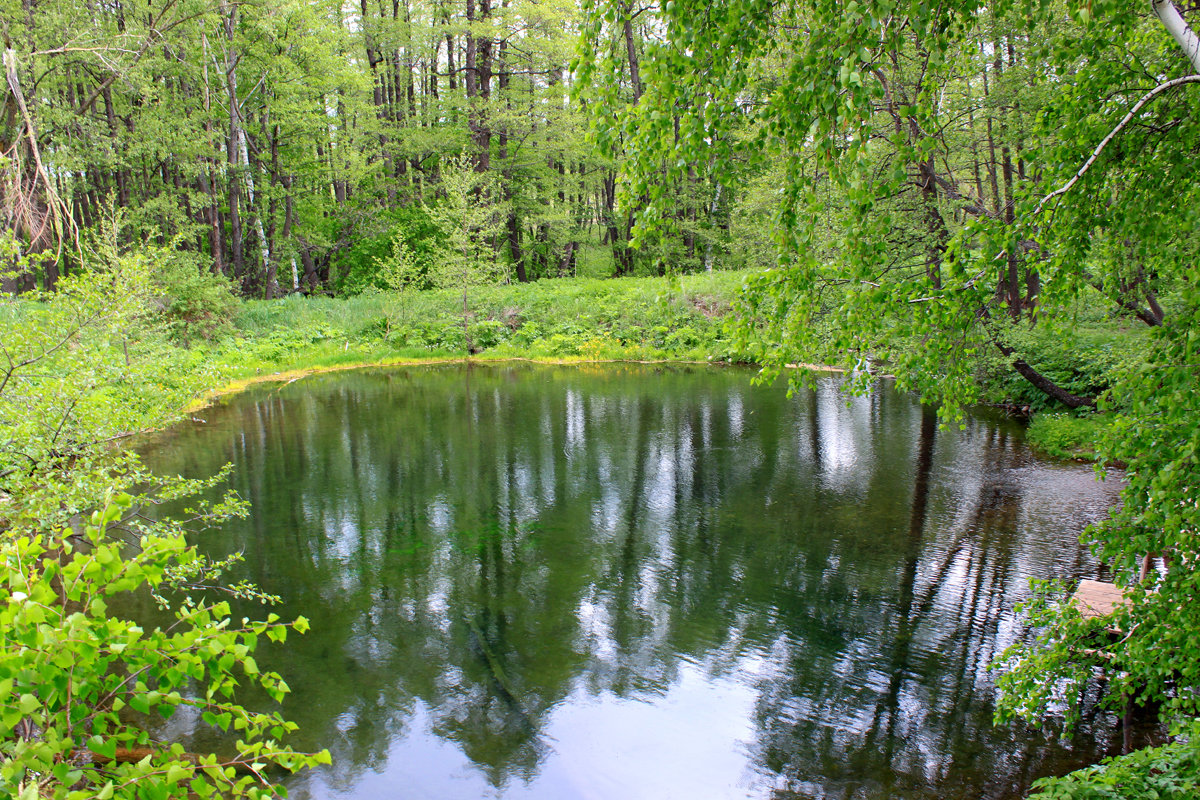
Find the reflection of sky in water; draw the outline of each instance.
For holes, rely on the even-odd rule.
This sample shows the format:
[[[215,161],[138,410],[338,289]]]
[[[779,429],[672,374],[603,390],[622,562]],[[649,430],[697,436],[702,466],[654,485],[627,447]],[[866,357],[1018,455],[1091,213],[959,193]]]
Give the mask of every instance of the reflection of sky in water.
[[[836,491],[846,492],[861,491],[870,476],[869,465],[859,463],[868,461],[872,456],[870,438],[871,431],[870,418],[871,397],[855,397],[848,402],[833,383],[826,381],[819,384],[814,412],[819,422],[819,433],[816,428],[813,435],[818,437],[817,443],[807,443],[819,455],[821,480]]]
[[[666,798],[757,797],[766,786],[753,771],[745,744],[755,736],[750,717],[756,696],[754,681],[765,666],[750,658],[733,669],[739,678],[709,675],[701,664],[683,664],[666,692],[646,698],[622,698],[607,694],[595,694],[580,686],[552,711],[542,734],[553,754],[528,782],[517,778],[499,788],[490,786],[487,778],[460,750],[432,735],[434,721],[425,705],[418,702],[406,724],[404,734],[392,741],[388,756],[373,769],[356,776],[352,787],[339,786],[322,776],[304,781],[301,793],[316,797],[392,798],[421,798],[558,797],[584,800],[619,797],[629,800],[662,800]],[[687,772],[661,770],[663,760],[690,764]]]
[[[969,421],[966,431],[938,431],[911,400],[884,389],[847,402],[830,379],[788,401],[781,388],[754,387],[742,371],[580,370],[499,367],[367,373],[312,379],[209,412],[210,425],[173,430],[153,458],[163,470],[204,475],[226,460],[237,461],[236,486],[256,507],[253,520],[232,525],[213,549],[246,549],[248,574],[313,619],[313,633],[291,641],[277,664],[297,693],[284,711],[302,725],[298,746],[333,750],[335,766],[295,779],[293,797],[582,798],[1003,797],[1049,771],[1062,771],[1103,753],[1105,731],[1066,746],[1049,736],[992,729],[990,662],[1020,632],[1011,606],[1026,593],[1026,576],[1093,577],[1095,565],[1074,540],[1084,523],[1102,517],[1116,489],[1094,482],[1088,468],[1033,460],[1014,428]],[[171,720],[170,736],[212,747],[196,719]]]

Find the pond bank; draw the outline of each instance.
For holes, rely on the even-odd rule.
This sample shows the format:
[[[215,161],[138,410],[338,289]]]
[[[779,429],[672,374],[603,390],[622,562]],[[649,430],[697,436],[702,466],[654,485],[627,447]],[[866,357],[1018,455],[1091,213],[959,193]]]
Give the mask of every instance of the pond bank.
[[[526,363],[553,366],[570,366],[592,364],[692,365],[699,366],[749,366],[724,362],[678,359],[659,359],[653,360],[633,359],[543,358],[532,358],[505,356],[488,357],[398,358],[359,361],[337,364],[321,364],[237,378],[203,393],[184,408],[183,413],[191,413],[207,407],[218,399],[237,394],[264,383],[289,383],[314,375],[362,369],[418,367],[460,364],[491,365],[509,363]],[[839,368],[804,365],[802,368],[818,371],[841,372]]]
[[[642,359],[630,358],[537,357],[475,355],[459,357],[387,358],[332,364],[317,364],[235,378],[203,393],[183,409],[183,413],[191,413],[207,407],[217,400],[240,393],[254,386],[266,383],[289,383],[313,375],[361,369],[434,366],[456,364],[472,364],[489,365],[509,363],[527,363],[551,366],[568,366],[600,364],[679,365],[757,368],[754,363],[709,359],[705,360],[682,358]],[[800,362],[787,365],[787,369],[832,374],[845,374],[847,370],[838,366]],[[887,379],[893,376],[881,375]]]

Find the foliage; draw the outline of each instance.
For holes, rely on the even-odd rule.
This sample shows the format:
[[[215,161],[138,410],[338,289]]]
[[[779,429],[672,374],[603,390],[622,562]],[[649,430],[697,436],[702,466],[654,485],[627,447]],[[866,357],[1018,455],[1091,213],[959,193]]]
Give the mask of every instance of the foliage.
[[[393,261],[383,264],[386,287],[394,290],[412,286],[416,288],[453,288],[462,289],[485,284],[507,282],[509,265],[498,256],[492,243],[500,234],[507,211],[499,195],[500,189],[493,175],[476,171],[467,157],[445,159],[441,169],[442,179],[440,197],[422,208],[427,220],[416,232],[423,240],[419,244],[411,242],[411,236],[395,242]]]
[[[365,237],[350,248],[339,260],[341,271],[338,281],[338,293],[344,296],[353,296],[369,290],[396,290],[410,285],[416,288],[431,288],[426,276],[430,265],[436,262],[444,246],[437,226],[424,206],[415,204],[380,216],[389,229],[386,233],[371,237]],[[404,275],[400,260],[407,257],[419,265],[419,272],[413,276]]]
[[[307,624],[302,617],[285,626],[273,614],[264,621],[231,624],[229,602],[212,598],[222,572],[199,556],[177,526],[137,523],[134,496],[117,492],[75,528],[54,531],[10,529],[0,549],[8,566],[2,587],[0,685],[4,729],[15,733],[1,743],[0,783],[15,797],[92,798],[139,796],[261,797],[275,795],[263,773],[269,763],[292,769],[315,764],[322,759],[296,753],[276,741],[293,728],[276,714],[251,712],[232,701],[234,689],[244,680],[259,684],[278,701],[288,689],[278,674],[259,671],[252,656],[260,640],[283,641],[290,626],[303,633]],[[193,762],[180,745],[152,743],[138,715],[170,716],[182,708],[191,708],[220,730],[237,730],[242,743],[231,757],[205,753]],[[172,625],[148,628],[113,612],[123,597],[145,589],[155,593],[174,618]],[[117,751],[144,749],[145,755],[117,763]],[[166,487],[174,496],[201,488],[179,482]],[[252,596],[252,590],[234,588],[231,594]],[[203,514],[219,520],[221,508]]]
[[[316,764],[324,757],[299,754],[277,742],[290,726],[277,715],[239,707],[232,694],[239,682],[257,683],[278,699],[288,688],[278,675],[258,672],[251,654],[262,639],[280,641],[290,627],[303,632],[305,621],[232,622],[224,595],[267,600],[250,585],[222,586],[224,564],[207,561],[184,536],[190,527],[211,524],[243,509],[234,497],[194,508],[188,520],[155,520],[150,512],[158,502],[186,497],[213,483],[151,477],[115,440],[164,421],[190,397],[212,383],[217,372],[167,343],[151,309],[155,289],[150,256],[105,258],[63,280],[56,295],[37,300],[8,298],[0,307],[0,556],[6,565],[0,591],[0,713],[6,733],[0,744],[0,792],[13,797],[258,797],[278,794],[264,771],[272,765],[295,768]],[[186,755],[179,745],[152,741],[146,714],[168,716],[186,706],[219,728],[237,730],[241,739],[237,753]],[[150,592],[172,621],[154,625],[137,608]],[[145,751],[129,760],[130,748]]]
[[[1068,612],[1043,617],[1037,640],[1016,645],[1005,656],[1006,674],[999,718],[1032,717],[1047,710],[1044,703],[1030,702],[1029,687],[1070,680],[1080,667],[1073,659],[1082,650],[1104,653],[1096,665],[1108,673],[1107,700],[1114,705],[1132,698],[1141,703],[1161,704],[1166,711],[1191,717],[1200,714],[1200,699],[1194,690],[1200,679],[1200,611],[1190,599],[1199,580],[1191,554],[1197,551],[1200,526],[1195,498],[1195,462],[1200,443],[1191,396],[1198,356],[1195,352],[1198,297],[1179,304],[1178,321],[1152,330],[1152,351],[1147,362],[1129,366],[1108,401],[1124,410],[1107,428],[1098,449],[1107,461],[1127,464],[1123,502],[1103,525],[1090,533],[1093,551],[1113,568],[1117,584],[1125,588],[1129,603],[1119,608],[1107,624],[1127,633],[1100,648],[1089,645],[1088,632],[1079,629]],[[1155,568],[1161,556],[1165,568]]]
[[[1,342],[0,383],[0,472],[10,484],[5,488],[14,495],[36,484],[41,471],[54,469],[56,464],[79,456],[86,449],[123,436],[154,423],[203,384],[205,370],[183,372],[174,368],[184,357],[171,354],[164,363],[157,358],[165,353],[149,322],[151,303],[150,259],[145,254],[115,261],[101,260],[94,270],[64,279],[57,294],[39,301],[8,299],[0,301]]]
[[[103,225],[102,207],[110,202],[126,212],[133,240],[160,243],[179,238],[210,271],[221,273],[246,297],[276,298],[290,291],[355,293],[384,283],[375,272],[377,259],[387,261],[397,232],[412,242],[425,236],[408,213],[445,195],[443,165],[461,158],[497,186],[496,203],[504,209],[504,232],[489,244],[520,280],[576,274],[583,246],[612,274],[615,255],[627,253],[628,222],[614,211],[613,164],[587,146],[582,108],[568,101],[568,68],[581,14],[576,0],[516,0],[504,3],[424,2],[361,5],[319,0],[216,2],[146,0],[133,15],[121,4],[81,4],[73,0],[5,1],[5,71],[0,83],[6,113],[0,121],[0,168],[6,224],[41,257],[4,286],[27,291],[40,282],[47,290],[72,264],[79,235]],[[722,225],[707,181],[690,182],[687,221],[702,238]],[[693,238],[672,248],[693,264],[704,247]]]
[[[264,337],[248,342],[244,339],[237,338],[232,341],[232,350],[226,352],[232,358],[271,363],[286,362],[311,344],[332,340],[341,340],[343,336],[342,332],[324,323],[300,327],[282,327],[273,329]]]
[[[1021,717],[1038,726],[1049,709],[1064,714],[1067,729],[1078,722],[1081,711],[1077,698],[1082,695],[1098,666],[1104,666],[1111,657],[1111,643],[1108,632],[1109,621],[1095,616],[1084,617],[1077,606],[1070,602],[1071,590],[1065,583],[1055,580],[1032,580],[1032,597],[1016,607],[1027,627],[1036,632],[1041,646],[1031,651],[1027,643],[1019,642],[1006,649],[996,661],[1003,667],[998,679],[998,688],[1006,699],[998,712],[998,719],[1005,721]],[[1045,680],[1047,675],[1055,675],[1055,680]]]
[[[1033,417],[1027,430],[1027,439],[1032,446],[1045,453],[1058,458],[1092,460],[1096,458],[1103,438],[1112,422],[1112,415],[1086,413],[1077,415],[1062,412],[1051,413],[1038,413]]]
[[[172,339],[187,346],[196,338],[209,340],[232,331],[231,321],[237,304],[232,285],[223,276],[212,273],[194,259],[177,252],[164,253],[152,274],[155,304],[159,307]]]
[[[1149,338],[1145,325],[1134,329],[1123,319],[1103,319],[1094,314],[1070,313],[1059,319],[1043,320],[1034,327],[997,320],[996,331],[1013,353],[1027,362],[1037,364],[1039,372],[1053,380],[1057,385],[1077,395],[1098,397],[1109,391],[1131,366],[1144,362]],[[1012,369],[1011,358],[990,347],[981,352],[977,360],[976,377],[982,396],[989,401],[1027,409],[1032,412],[1062,409],[1062,405]]]
[[[1111,690],[1161,702],[1182,714],[1200,716],[1200,698],[1193,690],[1200,682],[1200,606],[1190,601],[1200,583],[1200,567],[1191,556],[1200,550],[1200,506],[1196,501],[1197,459],[1200,454],[1200,426],[1196,425],[1195,377],[1200,366],[1200,292],[1189,286],[1189,296],[1181,297],[1171,322],[1153,330],[1151,355],[1147,362],[1131,366],[1113,394],[1112,403],[1128,409],[1114,423],[1102,449],[1108,459],[1127,464],[1121,505],[1094,536],[1096,554],[1113,568],[1132,602],[1115,617],[1115,624],[1132,633],[1120,647],[1114,660],[1123,673],[1115,679]],[[1164,573],[1153,569],[1146,582],[1136,580],[1144,557],[1160,553],[1167,563]]]
[[[781,6],[760,0],[674,1],[653,11],[659,34],[640,101],[595,115],[600,138],[623,145],[623,196],[629,209],[645,198],[639,240],[669,225],[670,196],[661,190],[698,161],[729,173],[772,156],[784,164],[776,208],[777,267],[750,279],[737,308],[736,344],[773,372],[800,358],[857,365],[886,361],[899,386],[939,402],[946,419],[980,397],[974,374],[985,351],[1059,406],[1119,411],[1100,449],[1106,464],[1128,464],[1122,503],[1087,539],[1131,600],[1111,621],[1126,634],[1100,649],[1064,603],[1046,604],[1034,615],[1041,633],[1007,653],[999,719],[1073,712],[1081,694],[1061,688],[1083,679],[1077,656],[1098,649],[1108,702],[1162,703],[1169,713],[1200,715],[1200,575],[1197,491],[1200,415],[1195,387],[1200,297],[1194,285],[1200,185],[1194,180],[1199,101],[1192,44],[1178,45],[1157,15],[1178,10],[1169,0],[1137,5],[1104,0],[1087,4],[859,1],[843,4],[812,0]],[[580,75],[608,87],[620,71],[606,42],[628,21],[629,5],[611,0],[590,6]],[[1077,316],[1081,301],[1147,327],[1147,334],[1112,347],[1092,338]],[[1010,399],[1041,405],[994,372],[988,378]],[[1166,564],[1140,581],[1144,558],[1161,554]]]
[[[725,330],[731,303],[743,277],[740,273],[688,276],[672,284],[660,278],[576,279],[474,287],[470,294],[468,330],[479,355],[483,357],[621,359],[729,359],[734,356]],[[466,340],[462,327],[462,296],[456,289],[374,293],[346,299],[292,297],[282,300],[244,303],[235,321],[240,333],[231,343],[214,345],[212,359],[226,364],[232,374],[333,364],[463,354]]]
[[[1085,800],[1124,799],[1186,800],[1200,793],[1200,720],[1192,720],[1181,735],[1168,745],[1140,750],[1107,760],[1101,764],[1083,769],[1059,778],[1044,778],[1034,783],[1035,791],[1030,797],[1039,800]]]

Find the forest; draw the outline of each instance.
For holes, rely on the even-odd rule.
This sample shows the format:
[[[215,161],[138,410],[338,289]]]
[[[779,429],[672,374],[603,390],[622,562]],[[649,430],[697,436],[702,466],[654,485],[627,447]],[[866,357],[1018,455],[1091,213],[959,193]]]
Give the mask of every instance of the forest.
[[[297,770],[329,759],[278,743],[291,727],[278,713],[248,710],[233,695],[240,680],[282,698],[288,683],[248,654],[309,626],[304,617],[229,624],[231,602],[273,600],[255,585],[225,581],[235,564],[199,554],[188,533],[247,512],[236,495],[195,503],[182,520],[157,516],[155,507],[217,487],[225,475],[186,480],[152,475],[127,446],[131,434],[164,426],[203,399],[282,372],[444,359],[667,360],[747,364],[802,391],[816,379],[796,363],[845,369],[847,392],[868,393],[883,374],[957,427],[968,409],[991,405],[1029,422],[1029,439],[1051,455],[1087,458],[1124,481],[1121,502],[1084,540],[1128,599],[1107,621],[1081,615],[1061,582],[1038,583],[1021,612],[1029,633],[996,659],[997,725],[1074,726],[1096,701],[1121,719],[1154,711],[1168,728],[1170,741],[1040,785],[1041,797],[1190,796],[1200,780],[1200,628],[1198,543],[1199,188],[1194,179],[1200,106],[1200,48],[1194,9],[1165,0],[1136,3],[983,0],[665,0],[242,0],[0,0],[5,91],[0,126],[0,534],[6,572],[0,583],[0,797],[275,797],[269,764]],[[236,756],[197,755],[150,739],[128,712],[171,714],[181,706],[245,738]],[[108,608],[115,594],[149,591],[179,623],[150,633]]]
[[[491,276],[520,281],[577,274],[580,260],[599,262],[592,271],[618,275],[708,266],[727,235],[730,203],[702,169],[677,187],[682,238],[664,253],[634,253],[628,246],[634,211],[616,208],[616,156],[597,151],[588,135],[587,101],[572,98],[574,53],[584,11],[574,3],[339,3],[168,3],[143,6],[36,3],[6,15],[10,62],[4,145],[12,162],[6,176],[9,220],[33,249],[57,252],[6,284],[7,289],[49,288],[74,265],[71,250],[57,254],[58,245],[120,218],[123,241],[150,241],[191,255],[192,263],[228,278],[241,296],[271,299],[291,292],[355,294],[370,286],[424,288],[450,279],[439,272],[439,215],[450,213],[488,240]],[[460,180],[486,214],[472,222],[439,204],[452,180]],[[631,90],[639,93],[638,47],[630,37]]]

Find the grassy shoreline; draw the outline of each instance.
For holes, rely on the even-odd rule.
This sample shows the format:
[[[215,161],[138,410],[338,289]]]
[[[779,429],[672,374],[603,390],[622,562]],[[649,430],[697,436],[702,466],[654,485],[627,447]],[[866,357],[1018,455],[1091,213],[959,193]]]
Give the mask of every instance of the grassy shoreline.
[[[292,296],[274,301],[240,301],[212,324],[195,326],[191,348],[185,337],[185,367],[215,372],[183,411],[192,412],[219,398],[264,381],[291,381],[310,374],[357,368],[510,361],[553,364],[624,363],[753,364],[738,348],[728,322],[749,272],[731,271],[672,277],[549,280],[523,284],[468,287],[465,299],[462,289],[393,293],[375,292],[348,298]],[[977,373],[983,405],[1030,409],[1029,443],[1047,457],[1093,461],[1111,414],[1079,418],[1047,408],[1045,399],[991,354],[980,355]],[[1076,390],[1094,394],[1107,386],[1107,373],[1126,356],[1126,349],[1112,345],[1120,323],[1099,318],[1092,321],[1083,355],[1063,353],[1060,339],[1021,334],[1024,349],[1056,379]],[[844,371],[828,364],[796,363],[787,367],[831,373]]]
[[[292,297],[271,301],[240,302],[223,318],[190,328],[204,335],[188,341],[178,354],[183,372],[209,371],[194,399],[184,405],[184,414],[199,409],[215,400],[261,382],[296,380],[310,374],[360,368],[513,361],[552,364],[619,363],[725,364],[738,362],[725,322],[745,273],[725,272],[677,278],[580,279],[470,288],[465,305],[462,291],[376,293],[346,299]]]
[[[418,367],[458,364],[526,363],[559,366],[595,364],[672,364],[722,367],[737,366],[754,369],[759,365],[746,361],[707,358],[703,359],[680,357],[638,358],[571,356],[525,356],[486,352],[474,355],[433,354],[418,357],[394,355],[327,363],[317,353],[307,364],[302,353],[290,359],[288,367],[264,373],[262,366],[237,370],[216,385],[203,391],[182,407],[180,414],[190,414],[208,407],[223,398],[238,394],[254,386],[266,383],[290,383],[312,375],[360,369]],[[1032,414],[1025,429],[1027,443],[1043,457],[1080,462],[1097,462],[1100,458],[1101,439],[1112,425],[1112,414],[1091,414],[1080,417],[1061,412],[1041,411]],[[787,365],[787,369],[832,374],[845,374],[845,368],[832,365],[801,362]],[[1004,404],[984,404],[998,408]]]
[[[1096,462],[1102,458],[1103,439],[1111,432],[1115,417],[1111,414],[1094,413],[1081,416],[1075,416],[1062,412],[1043,411],[1033,415],[1026,430],[1026,441],[1040,453],[1059,459],[1083,462]]]

